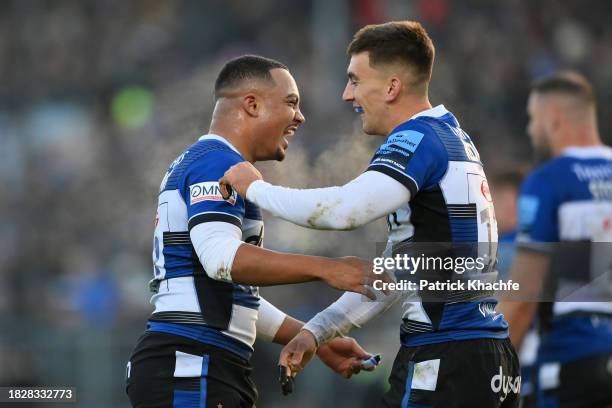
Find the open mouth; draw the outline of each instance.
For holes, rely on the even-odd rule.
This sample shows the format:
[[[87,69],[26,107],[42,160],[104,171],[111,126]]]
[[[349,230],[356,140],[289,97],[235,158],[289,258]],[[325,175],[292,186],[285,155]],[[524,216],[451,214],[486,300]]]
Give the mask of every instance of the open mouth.
[[[288,138],[289,136],[293,136],[297,130],[297,126],[289,126],[285,131],[282,138],[282,145],[283,149],[287,149],[289,144]]]
[[[283,136],[293,136],[296,132],[298,127],[293,125],[286,128],[283,134]],[[286,139],[285,137],[284,139]]]
[[[353,105],[354,112],[360,114],[364,113],[364,111],[363,107],[362,107],[358,105],[354,106]]]

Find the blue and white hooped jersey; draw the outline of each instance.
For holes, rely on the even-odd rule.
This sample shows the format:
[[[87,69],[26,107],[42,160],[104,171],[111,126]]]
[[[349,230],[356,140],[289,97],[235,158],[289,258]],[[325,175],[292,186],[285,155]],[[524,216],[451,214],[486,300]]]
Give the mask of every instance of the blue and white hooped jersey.
[[[605,146],[573,147],[566,149],[562,155],[551,160],[534,170],[524,181],[519,199],[518,208],[519,229],[517,237],[518,245],[532,250],[551,252],[551,266],[544,286],[546,291],[554,290],[550,297],[556,302],[541,303],[539,309],[539,321],[543,330],[538,359],[542,362],[565,362],[590,355],[612,351],[612,263],[612,169],[612,148]]]
[[[466,244],[475,248],[481,245],[488,246],[491,254],[484,272],[493,276],[497,241],[497,226],[487,181],[478,152],[470,138],[460,127],[455,117],[441,105],[416,115],[393,130],[383,145],[377,150],[367,170],[381,172],[393,178],[410,190],[412,199],[394,213],[388,215],[389,238],[388,249],[403,243],[435,243]],[[445,294],[445,299],[434,301],[424,301],[421,292],[412,295],[404,304],[403,323],[401,327],[402,344],[409,346],[473,338],[507,338],[507,324],[502,315],[495,311],[496,302],[491,292],[457,291]]]
[[[255,340],[259,301],[258,288],[212,279],[206,273],[191,243],[190,232],[195,226],[208,222],[226,222],[241,228],[243,241],[258,245],[263,244],[263,222],[259,208],[234,193],[228,200],[223,199],[219,190],[218,181],[229,167],[245,160],[225,139],[215,135],[206,135],[182,153],[170,166],[161,184],[155,226],[153,249],[154,275],[153,283],[159,287],[150,302],[156,307],[148,325],[148,330],[175,334],[226,349],[248,359],[253,350],[252,346]]]

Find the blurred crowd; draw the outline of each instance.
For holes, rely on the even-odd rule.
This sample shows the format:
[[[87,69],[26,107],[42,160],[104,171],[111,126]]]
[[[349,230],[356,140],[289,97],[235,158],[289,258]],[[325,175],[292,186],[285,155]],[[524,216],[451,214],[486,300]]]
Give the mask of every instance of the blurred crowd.
[[[380,138],[364,136],[350,106],[341,101],[347,58],[344,50],[355,30],[367,24],[400,19],[420,20],[433,38],[437,53],[431,90],[432,104],[444,103],[475,141],[488,171],[530,162],[525,107],[531,81],[563,67],[580,70],[593,82],[599,102],[600,130],[606,142],[612,135],[612,4],[603,0],[508,0],[503,2],[434,0],[245,1],[235,0],[104,0],[11,0],[0,2],[0,278],[0,366],[0,385],[33,378],[44,383],[51,373],[27,351],[34,347],[53,352],[50,337],[61,347],[67,348],[61,333],[71,333],[86,351],[89,331],[117,335],[115,346],[98,352],[122,365],[150,310],[146,284],[151,275],[151,243],[157,191],[167,165],[200,135],[206,133],[213,106],[212,84],[224,60],[250,52],[276,58],[288,65],[299,83],[306,122],[292,141],[286,162],[260,164],[268,180],[299,187],[329,185],[347,181],[365,168]],[[332,256],[355,254],[372,257],[385,237],[385,222],[347,233],[314,232],[272,219],[267,220],[265,246],[275,249]],[[292,288],[264,288],[266,297],[299,317],[308,318],[336,297],[337,293],[312,284],[305,291]],[[398,343],[397,325],[390,323],[382,333],[392,349]],[[76,376],[78,369],[67,369],[64,379]],[[55,364],[68,364],[69,351]],[[107,373],[117,381],[114,364]],[[380,332],[368,334],[374,344]],[[274,360],[276,348],[268,354]]]

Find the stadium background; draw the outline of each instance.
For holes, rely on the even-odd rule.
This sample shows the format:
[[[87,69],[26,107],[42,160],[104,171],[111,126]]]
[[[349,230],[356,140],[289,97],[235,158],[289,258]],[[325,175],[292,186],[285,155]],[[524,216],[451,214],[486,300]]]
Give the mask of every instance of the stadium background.
[[[257,53],[287,62],[300,86],[306,123],[291,142],[287,159],[281,164],[260,164],[268,180],[292,186],[320,186],[345,182],[363,170],[380,138],[364,136],[350,106],[341,101],[347,60],[344,51],[354,31],[365,24],[397,19],[417,19],[425,25],[438,48],[431,92],[432,104],[442,103],[456,114],[479,148],[488,172],[529,162],[530,148],[525,134],[527,89],[531,80],[560,68],[578,68],[593,81],[599,100],[600,128],[605,141],[610,141],[612,122],[612,2],[606,0],[556,1],[345,0],[279,1],[275,0],[137,1],[43,1],[18,0],[0,2],[0,358],[0,385],[70,385],[78,388],[78,407],[127,407],[123,386],[125,362],[151,311],[146,285],[151,273],[151,241],[157,189],[166,166],[198,136],[206,132],[212,109],[212,83],[223,61],[243,53]],[[294,396],[282,398],[276,381],[279,346],[257,343],[254,363],[261,407],[306,407],[365,406],[381,392],[398,345],[398,307],[355,334],[367,350],[384,353],[384,366],[375,374],[362,374],[347,382],[316,362],[299,376]],[[269,248],[330,256],[352,255],[375,256],[375,242],[385,240],[385,221],[352,232],[336,233],[310,231],[267,217],[265,245]],[[267,298],[292,315],[305,320],[334,300],[339,294],[319,283],[262,289]]]

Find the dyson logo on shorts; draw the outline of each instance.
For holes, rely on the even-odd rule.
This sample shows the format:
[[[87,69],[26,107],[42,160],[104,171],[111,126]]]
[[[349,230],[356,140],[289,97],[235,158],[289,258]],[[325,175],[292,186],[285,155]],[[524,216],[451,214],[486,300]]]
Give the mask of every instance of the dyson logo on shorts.
[[[504,401],[510,391],[516,394],[520,394],[521,382],[521,376],[513,377],[504,375],[503,372],[502,365],[499,368],[499,373],[493,376],[490,384],[493,392],[500,393],[504,394],[500,396],[500,401]]]

